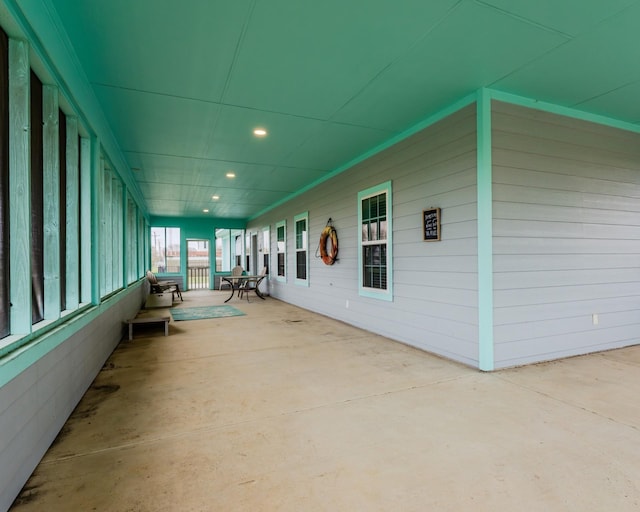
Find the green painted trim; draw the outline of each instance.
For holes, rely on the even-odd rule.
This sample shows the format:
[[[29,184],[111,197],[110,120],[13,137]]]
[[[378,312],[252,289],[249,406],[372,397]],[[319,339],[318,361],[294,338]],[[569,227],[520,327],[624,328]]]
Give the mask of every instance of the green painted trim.
[[[305,220],[306,232],[306,279],[301,279],[294,275],[294,285],[309,287],[310,267],[310,255],[309,218],[309,212],[307,211],[294,216],[293,230],[294,238],[294,251],[296,254],[296,268],[297,266],[297,254],[298,250],[297,243],[297,238],[296,225],[298,221]]]
[[[58,346],[99,317],[112,307],[117,306],[118,302],[132,293],[139,293],[144,281],[140,280],[137,284],[117,293],[100,305],[88,306],[72,316],[66,316],[48,326],[46,333],[39,329],[38,334],[24,339],[21,347],[14,349],[15,344],[10,344],[11,350],[7,355],[0,355],[0,387],[2,387]]]
[[[44,177],[43,182],[44,234],[44,282],[44,320],[53,321],[60,317],[61,303],[60,262],[60,176],[59,111],[58,90],[56,86],[44,85],[42,93],[43,123],[42,129],[43,137],[43,161]]]
[[[65,264],[67,284],[65,301],[67,310],[76,310],[80,304],[79,275],[80,247],[78,235],[79,231],[80,215],[78,208],[80,202],[79,177],[78,158],[79,154],[77,117],[71,116],[66,116],[67,136],[65,143],[67,179],[66,192],[66,218],[67,222],[66,237],[66,259]]]
[[[9,150],[10,236],[10,262],[11,278],[10,282],[11,310],[11,334],[28,335],[32,329],[31,302],[32,298],[31,267],[31,171],[30,148],[30,81],[29,49],[27,41],[9,39]]]
[[[100,154],[100,144],[98,138],[94,136],[91,138],[90,165],[90,185],[91,200],[90,231],[87,233],[83,230],[83,235],[87,234],[91,243],[93,249],[90,253],[91,261],[91,271],[89,277],[91,280],[91,302],[94,304],[100,304],[100,298],[101,280],[100,271],[100,254],[99,250],[100,244],[100,203],[99,199],[102,195],[102,183],[100,169],[102,160]]]
[[[491,95],[487,89],[480,89],[477,94],[477,177],[478,257],[478,328],[479,368],[484,371],[490,371],[494,369],[493,297],[493,244],[492,225],[493,221],[492,210],[492,176]]]
[[[383,143],[344,164],[333,171],[316,180],[310,184],[267,207],[247,219],[247,222],[254,220],[275,208],[282,205],[316,187],[322,183],[350,169],[356,165],[395,145],[409,137],[440,121],[467,106],[473,104],[476,100],[476,94],[473,93],[457,101],[451,105],[428,117],[424,120],[410,128],[392,137]]]
[[[94,218],[95,195],[92,189],[93,178],[91,153],[92,149],[92,140],[83,137],[80,142],[80,167],[79,171],[80,189],[80,198],[89,198],[90,200],[80,200],[80,207],[81,211],[80,220],[80,261],[81,281],[80,302],[87,303],[95,303],[92,290],[94,285],[93,280],[94,257],[91,249],[94,245],[95,241],[92,237],[94,230],[93,220]]]
[[[279,282],[286,283],[287,277],[287,232],[286,219],[276,223],[275,226],[276,250],[274,253],[275,257],[275,266],[274,264],[275,271],[274,276],[275,280]],[[279,254],[277,245],[278,243],[278,227],[284,227],[284,259],[285,263],[284,268],[284,276],[278,276],[278,255]]]
[[[569,107],[561,106],[532,99],[505,92],[487,89],[490,99],[543,111],[594,123],[620,129],[631,132],[640,133],[640,125],[619,120]]]
[[[358,294],[361,296],[380,300],[393,301],[393,205],[392,182],[390,180],[359,192],[357,196],[357,217],[358,221],[357,228],[358,237],[356,242],[358,255]],[[388,235],[387,242],[387,290],[379,290],[363,287],[363,255],[361,235],[362,217],[362,200],[374,195],[380,194],[384,191],[387,195],[387,231]]]
[[[127,188],[124,183],[122,186],[122,227],[120,235],[123,250],[122,251],[122,287],[126,288],[129,283],[129,274],[131,254],[135,247],[133,243],[135,239],[135,233],[129,233],[129,206]],[[128,237],[133,241],[128,242]]]
[[[264,266],[264,254],[267,254],[267,266],[268,272],[266,276],[267,281],[271,279],[272,270],[271,263],[271,243],[272,245],[271,236],[271,229],[270,225],[262,227],[259,233],[262,239],[262,246],[263,250],[262,255],[263,256],[259,266],[262,269]],[[265,247],[264,243],[265,239],[265,232],[266,234],[267,247]]]

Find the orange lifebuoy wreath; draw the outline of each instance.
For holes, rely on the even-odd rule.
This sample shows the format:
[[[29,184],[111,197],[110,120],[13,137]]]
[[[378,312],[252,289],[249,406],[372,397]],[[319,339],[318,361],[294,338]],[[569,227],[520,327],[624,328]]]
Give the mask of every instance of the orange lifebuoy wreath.
[[[333,265],[337,259],[338,251],[338,241],[336,229],[331,225],[327,225],[323,230],[320,237],[319,250],[322,261],[327,265]],[[327,242],[329,239],[331,243],[331,250],[327,253]]]

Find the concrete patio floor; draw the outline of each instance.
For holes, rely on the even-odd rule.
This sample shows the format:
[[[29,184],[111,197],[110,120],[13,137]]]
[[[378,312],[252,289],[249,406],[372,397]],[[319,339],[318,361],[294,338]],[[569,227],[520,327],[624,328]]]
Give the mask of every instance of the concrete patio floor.
[[[486,374],[272,299],[262,301],[252,296],[251,303],[234,298],[229,304],[245,312],[246,316],[170,323],[169,338],[156,326],[138,330],[133,341],[121,341],[11,508],[16,511],[450,511],[640,511],[640,346]],[[190,291],[179,308],[222,303],[229,292]]]

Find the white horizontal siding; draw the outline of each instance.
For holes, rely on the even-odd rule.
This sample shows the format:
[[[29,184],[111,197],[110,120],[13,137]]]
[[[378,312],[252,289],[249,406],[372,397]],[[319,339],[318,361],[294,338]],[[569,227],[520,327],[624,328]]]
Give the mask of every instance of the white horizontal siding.
[[[640,343],[640,135],[531,109],[493,102],[493,168],[494,332],[496,368]],[[598,324],[594,326],[592,314],[598,314]]]
[[[247,229],[254,229],[286,219],[288,235],[287,283],[270,282],[270,292],[273,296],[405,343],[472,365],[477,367],[477,283],[476,118],[474,105],[460,111],[367,160],[253,221]],[[357,192],[391,179],[393,188],[394,297],[392,303],[358,296],[357,243],[360,231],[357,225]],[[309,211],[310,251],[309,287],[294,286],[294,273],[293,216],[303,211]],[[333,220],[339,239],[339,260],[332,266],[327,266],[314,256],[321,231],[329,217]],[[422,240],[421,223],[422,210],[432,206],[440,207],[442,212],[441,241],[427,243]],[[275,245],[275,230],[271,229],[272,253]]]

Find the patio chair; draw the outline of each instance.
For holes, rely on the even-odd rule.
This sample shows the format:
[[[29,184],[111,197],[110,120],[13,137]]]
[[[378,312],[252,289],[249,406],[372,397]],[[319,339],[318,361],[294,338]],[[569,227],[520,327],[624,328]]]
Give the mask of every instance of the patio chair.
[[[150,284],[150,293],[162,293],[168,291],[172,293],[172,300],[177,293],[181,301],[183,301],[182,295],[177,282],[173,281],[159,281],[153,272],[147,270],[146,277]]]
[[[259,288],[260,284],[266,276],[267,270],[266,265],[262,270],[257,279],[252,279],[245,281],[240,289],[240,297],[241,299],[246,292],[247,296],[247,300],[249,303],[249,292],[254,291],[256,295],[264,300],[264,298],[260,292]]]
[[[238,277],[242,275],[244,271],[243,267],[238,265],[233,268],[231,272],[231,277]],[[219,286],[219,290],[222,290],[222,287],[224,283],[224,285],[228,285],[229,283],[228,282],[221,279],[220,282]],[[233,281],[233,286],[238,289],[238,281],[234,280]]]

